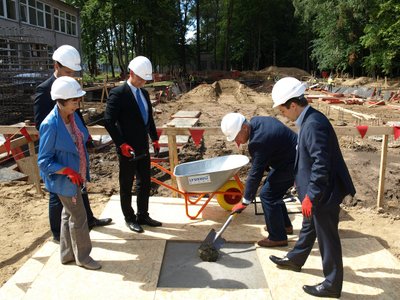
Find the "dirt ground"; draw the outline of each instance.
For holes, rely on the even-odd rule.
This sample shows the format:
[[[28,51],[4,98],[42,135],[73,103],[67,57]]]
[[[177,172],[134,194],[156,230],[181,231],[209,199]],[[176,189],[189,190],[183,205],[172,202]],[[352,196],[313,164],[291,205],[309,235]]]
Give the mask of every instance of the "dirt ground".
[[[340,229],[341,237],[374,237],[396,257],[400,259],[400,244],[398,230],[400,223],[400,164],[399,158],[400,144],[390,138],[389,150],[386,173],[385,192],[383,208],[377,209],[376,204],[378,185],[381,141],[379,137],[364,138],[356,137],[340,137],[342,150],[357,190],[356,196],[352,199],[347,199],[342,206]],[[43,197],[37,195],[34,186],[25,182],[0,183],[0,286],[4,284],[18,269],[43,243],[51,238],[48,222],[48,194]],[[203,84],[174,100],[166,101],[155,106],[155,118],[157,127],[167,123],[173,114],[180,110],[201,111],[199,126],[210,127],[217,127],[225,113],[237,111],[249,118],[258,115],[268,115],[276,117],[289,126],[294,126],[291,122],[277,114],[272,108],[272,100],[269,92],[273,82],[265,81],[259,88],[251,89],[234,80],[224,79],[211,85]],[[91,205],[95,215],[99,216],[111,195],[118,193],[118,168],[114,147],[111,145],[90,155],[92,182],[89,187]],[[185,145],[179,152],[179,163],[234,153],[246,154],[246,147],[237,148],[235,144],[227,142],[223,136],[212,136],[204,138],[202,146],[198,148],[192,143]],[[359,105],[346,105],[346,108],[365,113],[377,115],[382,121],[389,120],[400,121],[399,111],[389,109],[385,107],[376,107],[369,109]],[[349,116],[339,116],[336,112],[327,111],[327,107],[316,102],[311,104],[325,113],[329,112],[329,117],[334,125],[341,121],[351,126],[355,121]],[[151,194],[161,196],[171,196],[171,191],[165,188],[153,185]],[[164,175],[153,169],[153,176],[163,180],[167,180]],[[240,177],[245,180],[248,166],[241,170]],[[100,103],[86,103],[86,105],[99,107]],[[285,70],[286,74],[294,70]]]

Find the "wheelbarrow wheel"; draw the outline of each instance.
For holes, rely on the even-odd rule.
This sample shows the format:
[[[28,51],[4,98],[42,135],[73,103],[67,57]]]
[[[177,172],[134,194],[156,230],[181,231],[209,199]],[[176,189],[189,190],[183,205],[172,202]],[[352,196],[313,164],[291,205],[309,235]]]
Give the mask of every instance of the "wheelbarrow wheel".
[[[235,204],[239,203],[242,199],[242,195],[219,194],[218,194],[216,198],[220,206],[224,209],[228,211],[231,211]],[[241,191],[238,184],[235,180],[229,180],[217,191],[222,192],[234,192],[241,193]]]

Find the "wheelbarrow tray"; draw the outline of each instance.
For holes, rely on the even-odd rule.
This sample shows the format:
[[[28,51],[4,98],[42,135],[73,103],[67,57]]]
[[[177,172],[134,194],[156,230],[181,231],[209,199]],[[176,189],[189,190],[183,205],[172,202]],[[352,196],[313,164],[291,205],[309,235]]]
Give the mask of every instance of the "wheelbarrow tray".
[[[179,190],[189,193],[202,193],[215,192],[220,188],[232,177],[238,172],[240,168],[247,164],[249,161],[248,157],[243,155],[228,155],[214,158],[196,161],[180,164],[175,167],[174,172]]]

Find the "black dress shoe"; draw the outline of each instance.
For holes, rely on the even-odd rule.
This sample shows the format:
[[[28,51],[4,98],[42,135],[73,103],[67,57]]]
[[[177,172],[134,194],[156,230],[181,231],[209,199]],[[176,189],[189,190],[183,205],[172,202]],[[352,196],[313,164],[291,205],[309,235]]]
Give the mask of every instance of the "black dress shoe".
[[[138,216],[137,219],[139,224],[152,226],[153,227],[157,227],[162,226],[162,223],[153,219],[149,216],[143,217]]]
[[[88,225],[91,230],[94,227],[104,226],[109,225],[112,221],[112,219],[111,218],[97,219],[93,217],[93,218],[89,223]]]
[[[275,263],[278,267],[279,268],[291,270],[296,272],[300,272],[302,266],[298,265],[291,261],[290,260],[290,259],[285,256],[284,258],[280,258],[273,255],[272,255],[269,257],[271,261]]]
[[[136,222],[126,222],[127,227],[132,231],[139,233],[140,233],[144,232],[143,228]]]
[[[324,287],[322,283],[317,285],[312,286],[308,285],[304,285],[303,288],[304,291],[309,294],[317,297],[334,298],[340,298],[341,294],[341,292],[334,292],[329,290],[325,287]]]

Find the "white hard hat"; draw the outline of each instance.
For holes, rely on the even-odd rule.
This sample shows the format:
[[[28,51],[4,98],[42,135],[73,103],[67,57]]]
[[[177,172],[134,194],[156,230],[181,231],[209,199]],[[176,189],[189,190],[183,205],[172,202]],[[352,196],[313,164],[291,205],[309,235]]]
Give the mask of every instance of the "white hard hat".
[[[62,45],[54,52],[52,58],[53,60],[58,62],[64,66],[74,71],[79,71],[82,69],[81,66],[81,60],[79,52],[73,47],[69,45]]]
[[[242,125],[245,120],[245,118],[242,114],[238,113],[227,113],[223,118],[221,122],[221,129],[223,133],[227,138],[227,141],[231,141],[235,140],[236,136],[240,132]]]
[[[147,57],[141,56],[137,56],[129,63],[128,68],[132,71],[138,76],[145,80],[152,80],[152,65],[150,61]]]
[[[74,98],[78,98],[83,96],[87,93],[86,92],[82,90],[80,85],[74,78],[67,76],[64,76],[57,78],[52,85],[51,90],[51,96],[52,100],[62,99],[65,100]]]
[[[286,77],[281,79],[274,85],[272,90],[273,108],[274,108],[285,103],[292,98],[297,97],[303,95],[306,89],[306,84],[293,77]]]

